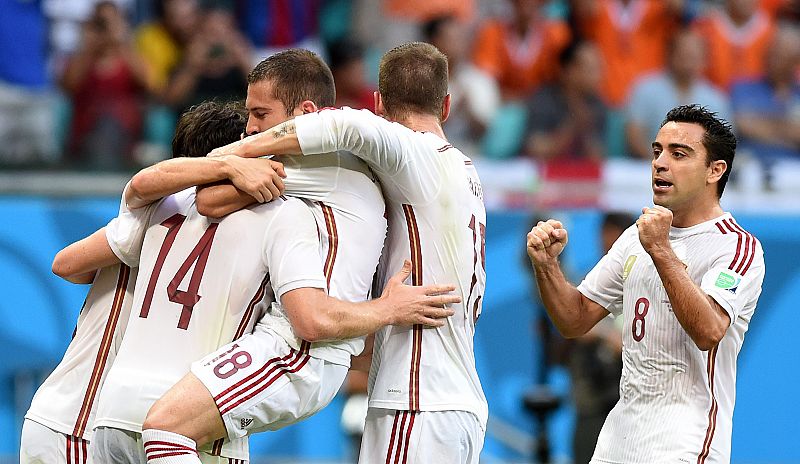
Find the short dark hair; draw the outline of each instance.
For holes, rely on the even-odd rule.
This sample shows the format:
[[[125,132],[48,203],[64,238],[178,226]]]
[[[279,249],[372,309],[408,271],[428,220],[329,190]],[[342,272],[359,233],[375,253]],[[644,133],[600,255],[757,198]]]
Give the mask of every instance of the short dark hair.
[[[275,54],[261,61],[248,75],[248,84],[252,84],[267,80],[272,81],[273,85],[274,97],[283,103],[287,112],[287,116],[292,114],[295,108],[306,100],[311,100],[319,107],[331,107],[335,105],[336,94],[333,77],[330,68],[316,53],[303,49],[289,49]]]
[[[444,99],[447,95],[448,79],[448,64],[447,57],[431,44],[421,42],[405,43],[394,48],[385,54],[381,60],[379,71],[379,90],[385,110],[392,118],[401,118],[413,112],[425,113],[440,116]]]
[[[205,101],[186,110],[180,117],[177,123],[172,143],[173,157],[204,157],[214,149],[239,140],[246,126],[247,115],[241,103],[222,103],[214,101]]]
[[[711,111],[704,107],[697,104],[677,106],[669,111],[661,125],[661,127],[670,122],[699,124],[705,131],[702,142],[707,152],[706,166],[710,165],[712,161],[723,160],[728,164],[726,170],[718,182],[717,189],[718,198],[721,197],[732,169],[737,141],[730,124],[726,121],[718,117],[717,113]]]

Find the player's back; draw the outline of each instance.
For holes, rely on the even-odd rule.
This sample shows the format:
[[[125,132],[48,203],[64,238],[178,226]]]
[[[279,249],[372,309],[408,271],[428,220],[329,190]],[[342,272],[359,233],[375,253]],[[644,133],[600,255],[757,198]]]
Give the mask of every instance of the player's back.
[[[486,218],[480,181],[471,161],[447,142],[433,133],[418,132],[369,112],[344,108],[326,109],[295,118],[296,133],[303,154],[311,155],[346,149],[365,161],[380,180],[389,216],[389,234],[381,263],[384,280],[402,267],[404,259],[411,259],[413,267],[412,284],[419,285],[438,283],[456,285],[462,300],[444,327],[434,329],[387,327],[376,332],[370,381],[370,406],[384,409],[431,411],[459,410],[474,413],[485,428],[488,409],[475,366],[473,344],[475,322],[480,314],[485,286],[484,241]]]
[[[38,389],[25,417],[61,433],[91,440],[93,422],[97,406],[97,395],[113,362],[124,334],[132,303],[137,270],[124,264],[119,264],[98,270],[80,313],[74,335],[60,363]]]
[[[435,134],[410,132],[410,137],[402,147],[414,158],[414,170],[424,170],[423,178],[429,181],[429,185],[415,185],[415,180],[373,167],[382,184],[388,207],[389,233],[382,263],[384,281],[401,267],[405,259],[412,260],[412,285],[454,284],[463,303],[452,306],[456,313],[441,328],[405,327],[388,326],[376,333],[371,374],[371,407],[428,411],[465,410],[474,413],[485,427],[488,410],[475,366],[473,343],[475,325],[481,313],[486,280],[485,267],[485,237],[486,217],[480,181],[471,160]]]
[[[220,220],[213,220],[198,214],[194,202],[194,188],[165,198],[153,213],[142,247],[139,276],[126,336],[100,398],[97,425],[114,427],[138,432],[149,408],[158,398],[188,372],[192,362],[250,331],[272,298],[268,282],[269,268],[264,250],[271,245],[267,235],[280,224],[292,224],[291,205],[308,214],[307,208],[301,201],[280,199],[233,213]],[[226,448],[224,455],[245,460],[247,455]]]

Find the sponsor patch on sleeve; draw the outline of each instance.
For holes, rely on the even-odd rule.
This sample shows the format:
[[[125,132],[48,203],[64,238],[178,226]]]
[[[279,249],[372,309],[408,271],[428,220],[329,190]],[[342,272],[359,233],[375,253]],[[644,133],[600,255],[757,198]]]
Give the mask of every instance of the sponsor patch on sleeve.
[[[715,282],[715,286],[722,289],[729,291],[734,294],[735,294],[743,278],[736,273],[731,271],[721,271],[717,277]]]

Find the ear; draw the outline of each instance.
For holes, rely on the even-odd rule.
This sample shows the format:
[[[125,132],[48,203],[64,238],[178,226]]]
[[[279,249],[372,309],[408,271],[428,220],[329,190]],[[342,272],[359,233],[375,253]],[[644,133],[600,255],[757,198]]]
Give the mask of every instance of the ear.
[[[374,111],[376,115],[380,116],[384,116],[385,114],[385,109],[383,105],[381,96],[379,92],[375,91],[373,94],[374,98]]]
[[[300,111],[301,109],[301,114],[305,114],[312,113],[318,111],[318,108],[314,102],[309,100],[305,100],[299,105]]]
[[[707,177],[707,183],[710,184],[718,182],[723,175],[727,169],[727,162],[723,160],[716,160],[711,162],[708,169],[709,169]]]
[[[448,119],[450,113],[451,105],[451,95],[447,94],[444,99],[443,102],[441,113],[440,121],[443,123],[444,122]]]

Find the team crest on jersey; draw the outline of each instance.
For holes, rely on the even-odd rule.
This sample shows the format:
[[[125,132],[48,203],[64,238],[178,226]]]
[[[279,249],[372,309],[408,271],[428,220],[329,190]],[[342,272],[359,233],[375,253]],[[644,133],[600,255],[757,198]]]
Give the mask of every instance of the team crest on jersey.
[[[623,280],[626,280],[632,269],[637,259],[637,255],[630,255],[625,262],[624,266],[623,267]]]
[[[735,294],[741,282],[742,278],[737,273],[721,271],[717,278],[715,282],[715,286],[719,288],[723,289]]]

